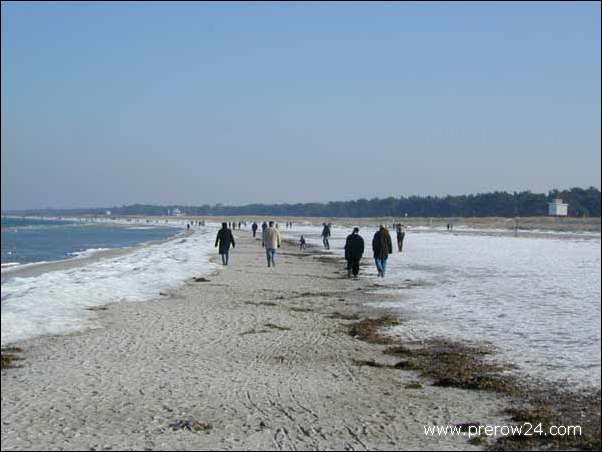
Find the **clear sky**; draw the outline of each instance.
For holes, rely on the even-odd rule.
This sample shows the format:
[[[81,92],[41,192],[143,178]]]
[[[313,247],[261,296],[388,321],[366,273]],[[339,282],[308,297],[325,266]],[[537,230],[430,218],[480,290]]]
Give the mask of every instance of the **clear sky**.
[[[531,190],[540,192],[555,188],[601,186],[601,22],[599,2],[563,3],[374,3],[301,4],[297,3],[40,3],[2,2],[1,13],[1,209],[112,206],[132,203],[239,204],[254,202],[305,202],[422,194],[444,195],[499,190]]]

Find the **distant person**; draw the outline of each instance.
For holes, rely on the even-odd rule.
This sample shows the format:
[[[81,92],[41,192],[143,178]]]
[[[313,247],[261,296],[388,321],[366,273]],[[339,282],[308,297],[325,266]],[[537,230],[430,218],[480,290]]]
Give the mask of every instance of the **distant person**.
[[[403,244],[405,237],[405,228],[402,224],[397,224],[396,235],[397,240],[398,250],[401,253],[403,250]]]
[[[264,248],[265,244],[264,242],[265,232],[268,227],[268,224],[264,221],[262,224],[262,245]]]
[[[306,241],[303,235],[301,235],[299,242],[299,247],[301,250],[305,250],[306,248]]]
[[[191,227],[189,222],[187,225],[187,232],[188,230],[189,232]]]
[[[256,231],[257,233],[258,226],[256,222],[253,222],[252,227],[252,235],[254,239],[256,236]]]
[[[223,266],[228,266],[229,254],[230,246],[235,247],[235,242],[234,237],[231,230],[227,226],[227,222],[222,223],[222,228],[218,231],[215,243],[215,247],[219,247],[219,253],[222,259]]]
[[[263,237],[263,242],[265,247],[268,267],[275,267],[275,263],[276,251],[281,245],[281,240],[279,231],[274,226],[274,222],[270,220],[269,226],[264,230]]]
[[[364,240],[359,234],[359,228],[355,227],[350,235],[347,236],[345,246],[345,258],[347,262],[347,269],[349,279],[353,275],[354,279],[358,277],[361,258],[362,258],[364,250]]]
[[[386,265],[388,257],[392,252],[392,241],[388,230],[382,225],[380,225],[379,230],[374,235],[372,245],[375,263],[378,272],[378,276],[384,278],[386,270]]]
[[[325,249],[330,249],[329,242],[329,238],[331,235],[330,225],[328,225],[325,223],[323,223],[323,229],[321,235]]]

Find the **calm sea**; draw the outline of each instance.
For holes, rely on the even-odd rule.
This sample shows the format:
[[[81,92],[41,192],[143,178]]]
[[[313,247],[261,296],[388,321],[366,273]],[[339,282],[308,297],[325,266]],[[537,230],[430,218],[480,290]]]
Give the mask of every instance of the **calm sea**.
[[[104,222],[47,220],[9,217],[2,217],[1,224],[1,262],[3,268],[32,263],[55,261],[85,256],[99,250],[128,247],[146,242],[165,239],[178,233],[179,229],[168,227],[162,224],[133,223],[117,224]]]

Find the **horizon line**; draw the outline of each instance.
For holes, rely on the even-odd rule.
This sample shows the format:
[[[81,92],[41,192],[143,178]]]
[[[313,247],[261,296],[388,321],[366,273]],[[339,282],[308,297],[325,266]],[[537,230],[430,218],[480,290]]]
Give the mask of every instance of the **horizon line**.
[[[1,209],[1,213],[32,211],[50,211],[89,210],[100,209],[107,210],[135,206],[142,206],[172,208],[189,207],[189,208],[208,207],[238,208],[250,206],[270,206],[303,205],[315,204],[320,205],[326,205],[332,203],[346,203],[363,200],[372,201],[392,198],[397,199],[418,197],[419,198],[437,198],[441,199],[466,196],[474,196],[499,193],[512,194],[528,193],[549,195],[553,191],[563,192],[575,189],[586,190],[594,189],[601,192],[601,188],[594,185],[586,187],[575,186],[568,188],[553,188],[543,192],[537,192],[530,190],[511,191],[503,190],[496,190],[462,194],[456,195],[447,194],[443,195],[400,195],[396,196],[392,195],[380,197],[376,196],[370,198],[362,197],[346,200],[315,201],[295,202],[251,202],[240,204],[209,203],[195,204],[170,203],[168,204],[157,204],[141,202],[133,202],[125,204],[109,206],[75,207],[51,207],[21,208]]]

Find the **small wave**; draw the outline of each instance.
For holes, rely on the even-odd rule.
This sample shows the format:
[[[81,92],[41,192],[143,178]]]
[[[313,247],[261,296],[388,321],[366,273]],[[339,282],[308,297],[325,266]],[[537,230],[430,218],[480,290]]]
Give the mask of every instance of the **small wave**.
[[[15,271],[16,270],[21,270],[25,268],[33,267],[39,265],[46,264],[49,262],[45,261],[40,261],[38,262],[28,263],[24,264],[16,263],[10,263],[2,264],[1,271],[2,273]]]
[[[70,255],[75,257],[76,258],[84,258],[92,256],[100,252],[110,250],[110,248],[91,248],[89,249],[70,253]]]

